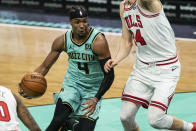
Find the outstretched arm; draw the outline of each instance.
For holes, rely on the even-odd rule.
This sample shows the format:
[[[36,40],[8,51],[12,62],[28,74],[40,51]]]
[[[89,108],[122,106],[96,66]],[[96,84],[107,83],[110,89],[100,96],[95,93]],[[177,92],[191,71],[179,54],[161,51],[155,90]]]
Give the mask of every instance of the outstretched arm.
[[[19,97],[14,94],[13,94],[16,100],[17,104],[17,112],[18,116],[22,122],[23,122],[25,126],[27,126],[30,131],[41,131],[41,130],[38,125],[35,121],[32,116],[29,112],[25,105],[23,104]]]
[[[128,56],[132,48],[133,43],[134,41],[133,42],[133,37],[132,35],[127,28],[126,25],[125,21],[123,17],[124,10],[124,6],[125,2],[128,2],[126,1],[122,1],[120,5],[120,15],[122,23],[122,32],[120,44],[119,50],[115,58],[113,59],[108,60],[105,65],[104,68],[105,71],[108,72],[115,66],[125,58]]]
[[[59,37],[54,40],[51,50],[48,55],[40,66],[35,69],[34,71],[40,73],[45,76],[51,67],[56,61],[58,58],[60,54],[64,49],[64,35],[63,35]]]
[[[120,46],[119,50],[115,58],[113,59],[116,61],[116,65],[117,64],[121,61],[128,56],[132,48],[133,42],[133,37],[132,35],[127,28],[126,25],[125,21],[123,17],[124,9],[124,2],[121,2],[120,7],[120,15],[122,23],[122,32]]]

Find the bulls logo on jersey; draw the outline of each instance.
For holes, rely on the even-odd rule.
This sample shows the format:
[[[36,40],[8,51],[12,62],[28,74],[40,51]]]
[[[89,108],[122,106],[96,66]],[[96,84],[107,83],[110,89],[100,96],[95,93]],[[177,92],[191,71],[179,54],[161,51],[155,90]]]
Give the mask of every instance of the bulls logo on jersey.
[[[130,16],[126,16],[125,19],[126,23],[128,28],[134,27],[138,27],[143,28],[143,27],[140,16],[138,15],[128,15]]]

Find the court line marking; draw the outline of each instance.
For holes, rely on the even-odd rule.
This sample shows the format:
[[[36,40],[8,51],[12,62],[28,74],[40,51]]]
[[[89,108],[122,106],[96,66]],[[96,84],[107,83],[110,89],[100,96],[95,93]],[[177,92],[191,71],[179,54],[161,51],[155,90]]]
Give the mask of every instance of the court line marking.
[[[42,27],[34,26],[22,25],[10,24],[6,24],[0,23],[0,26],[7,27],[19,27],[23,28],[36,29],[50,30],[55,31],[55,30],[58,31],[63,31],[63,32],[69,29],[58,28],[48,27]],[[176,37],[176,40],[181,40],[192,41],[196,41],[196,39],[186,38],[184,38]],[[117,35],[117,36],[121,35],[121,33],[107,32],[103,32],[106,34],[113,35]]]

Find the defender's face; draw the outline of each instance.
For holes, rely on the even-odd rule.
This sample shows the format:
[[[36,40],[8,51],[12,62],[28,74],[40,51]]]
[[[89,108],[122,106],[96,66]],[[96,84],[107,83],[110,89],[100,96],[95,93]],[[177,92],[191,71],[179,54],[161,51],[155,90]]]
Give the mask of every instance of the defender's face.
[[[87,33],[88,25],[88,17],[83,17],[85,18],[77,18],[70,20],[70,24],[72,25],[72,31],[80,36],[83,36],[87,34],[88,32]]]

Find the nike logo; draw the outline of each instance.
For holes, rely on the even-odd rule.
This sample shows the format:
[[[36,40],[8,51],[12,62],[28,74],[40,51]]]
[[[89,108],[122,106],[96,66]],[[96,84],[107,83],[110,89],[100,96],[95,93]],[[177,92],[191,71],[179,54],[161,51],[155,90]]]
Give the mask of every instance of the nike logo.
[[[175,66],[173,68],[172,66],[172,71],[173,71],[178,68]]]

